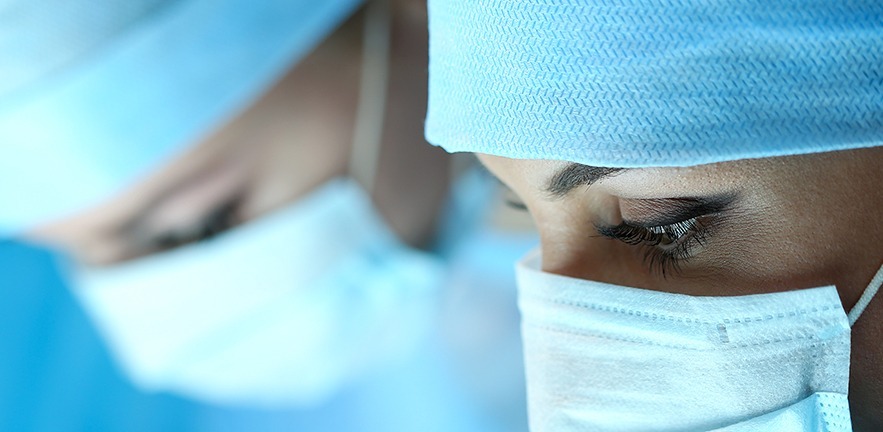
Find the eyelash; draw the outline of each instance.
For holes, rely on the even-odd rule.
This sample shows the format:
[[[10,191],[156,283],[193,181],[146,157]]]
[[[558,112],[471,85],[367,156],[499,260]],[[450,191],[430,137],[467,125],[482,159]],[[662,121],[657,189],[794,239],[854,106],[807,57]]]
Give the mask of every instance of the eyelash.
[[[238,197],[213,209],[195,225],[159,234],[150,240],[150,248],[155,251],[165,251],[177,248],[185,245],[209,240],[233,228],[237,223],[237,212],[241,201]]]
[[[704,246],[707,240],[708,228],[702,217],[694,217],[685,220],[665,225],[644,227],[626,223],[610,227],[596,226],[596,230],[600,235],[623,242],[630,245],[644,247],[644,261],[650,268],[651,272],[658,272],[664,277],[669,274],[680,272],[680,266],[692,257],[695,247]]]

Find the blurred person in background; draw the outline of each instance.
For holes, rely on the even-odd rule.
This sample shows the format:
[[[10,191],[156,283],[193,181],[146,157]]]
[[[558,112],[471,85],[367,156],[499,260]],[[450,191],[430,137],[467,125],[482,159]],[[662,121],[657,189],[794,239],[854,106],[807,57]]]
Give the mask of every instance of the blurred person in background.
[[[451,168],[443,154],[420,144],[425,93],[425,8],[419,1],[379,2],[347,21],[360,2],[192,2],[146,1],[116,5],[50,2],[8,5],[3,13],[5,72],[0,102],[0,149],[4,180],[0,189],[0,227],[7,236],[22,238],[65,251],[62,273],[126,372],[142,389],[172,393],[216,404],[290,411],[293,423],[332,430],[518,430],[523,424],[519,353],[509,278],[491,279],[480,268],[509,261],[496,250],[524,244],[529,234],[512,236],[494,227],[504,210],[488,208],[488,178],[466,168],[444,210]],[[33,429],[53,430],[52,407],[34,408]],[[444,376],[467,376],[457,385]]]

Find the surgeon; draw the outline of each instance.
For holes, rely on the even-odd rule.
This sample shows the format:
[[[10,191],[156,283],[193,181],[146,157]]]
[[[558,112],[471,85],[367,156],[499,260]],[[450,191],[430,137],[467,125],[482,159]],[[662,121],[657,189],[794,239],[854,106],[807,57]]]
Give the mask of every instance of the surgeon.
[[[0,86],[0,228],[5,236],[18,236],[65,251],[73,291],[97,326],[125,372],[144,390],[171,392],[214,403],[271,407],[313,407],[326,401],[350,383],[383,366],[406,358],[428,333],[444,271],[438,258],[414,247],[427,244],[448,183],[445,153],[412,144],[421,138],[421,114],[424,61],[425,9],[418,2],[374,2],[352,19],[362,2],[347,0],[315,2],[294,1],[190,0],[179,2],[14,2],[2,7]]]
[[[883,431],[883,304],[875,295],[883,280],[883,10],[880,1],[825,2],[753,1],[604,2],[589,0],[492,1],[430,0],[430,95],[426,137],[451,152],[478,152],[484,164],[522,199],[540,231],[540,248],[517,265],[525,354],[531,431]]]

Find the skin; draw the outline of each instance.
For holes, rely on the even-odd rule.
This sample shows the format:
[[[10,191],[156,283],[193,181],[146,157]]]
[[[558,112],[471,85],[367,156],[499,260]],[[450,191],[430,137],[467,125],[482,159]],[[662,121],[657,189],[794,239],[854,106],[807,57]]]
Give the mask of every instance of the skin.
[[[836,286],[845,309],[849,311],[883,261],[883,224],[880,219],[883,208],[883,147],[798,156],[744,160],[681,168],[651,168],[622,171],[586,187],[579,187],[560,197],[546,191],[549,180],[568,163],[560,161],[511,159],[481,154],[482,163],[523,200],[541,235],[543,270],[571,277],[668,292],[709,296],[744,295],[832,285]],[[728,193],[738,197],[716,216],[702,216],[707,232],[703,244],[690,249],[690,254],[663,274],[658,268],[651,268],[644,259],[650,246],[629,244],[599,235],[596,226],[616,225],[624,220],[637,221],[672,211],[671,198],[715,196]],[[875,298],[853,328],[850,388],[850,404],[856,430],[883,430],[883,348],[879,343],[883,325],[883,300]]]
[[[331,178],[348,174],[358,99],[362,56],[363,17],[358,13],[287,73],[258,100],[175,158],[99,206],[34,229],[28,238],[64,249],[79,261],[93,265],[109,265],[149,255],[198,241],[251,221],[294,202]],[[434,222],[447,191],[448,159],[444,152],[423,142],[422,124],[426,102],[426,10],[422,2],[397,0],[392,3],[390,54],[386,114],[372,200],[393,231],[407,244],[423,246],[433,233]]]

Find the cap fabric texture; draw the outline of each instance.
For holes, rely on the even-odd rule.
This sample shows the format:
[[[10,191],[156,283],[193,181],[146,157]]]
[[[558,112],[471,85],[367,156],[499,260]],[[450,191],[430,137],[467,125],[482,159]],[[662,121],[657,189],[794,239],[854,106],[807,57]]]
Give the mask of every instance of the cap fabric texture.
[[[776,0],[768,1],[746,0],[429,0],[430,26],[430,90],[426,134],[429,141],[450,151],[479,152],[514,158],[566,160],[590,165],[620,167],[683,166],[747,158],[800,154],[883,145],[883,3],[878,0]]]
[[[5,180],[0,183],[0,234],[11,233],[99,203],[169,158],[252,101],[301,56],[307,53],[362,2],[358,0],[80,0],[0,1],[0,172]]]

